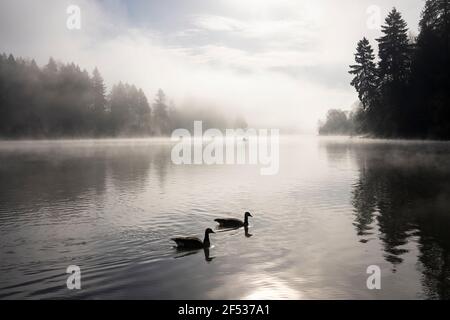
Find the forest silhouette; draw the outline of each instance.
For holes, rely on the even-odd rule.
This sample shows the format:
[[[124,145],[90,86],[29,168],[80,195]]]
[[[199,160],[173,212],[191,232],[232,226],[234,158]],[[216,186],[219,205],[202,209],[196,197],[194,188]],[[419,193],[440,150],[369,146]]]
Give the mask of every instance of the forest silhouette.
[[[376,40],[378,44],[378,61],[369,40],[365,38],[358,42],[355,57],[355,64],[350,66],[350,72],[354,77],[351,83],[358,93],[360,103],[357,109],[345,114],[340,110],[330,110],[325,123],[321,124],[319,131],[322,134],[368,134],[372,136],[388,138],[417,138],[450,139],[450,35],[450,0],[427,0],[421,16],[418,36],[414,37],[409,33],[407,25],[399,11],[395,8],[389,13],[382,28],[382,36]]]
[[[47,65],[40,68],[35,61],[0,53],[0,137],[7,138],[83,138],[168,136],[177,128],[191,129],[194,120],[203,120],[204,129],[213,128],[223,129],[233,127],[245,128],[247,124],[240,115],[231,120],[216,110],[200,106],[193,106],[189,108],[175,108],[161,89],[157,92],[153,102],[149,102],[143,90],[133,85],[121,82],[112,86],[111,90],[108,94],[105,82],[97,68],[90,74],[73,63],[65,64],[57,62],[51,57]]]

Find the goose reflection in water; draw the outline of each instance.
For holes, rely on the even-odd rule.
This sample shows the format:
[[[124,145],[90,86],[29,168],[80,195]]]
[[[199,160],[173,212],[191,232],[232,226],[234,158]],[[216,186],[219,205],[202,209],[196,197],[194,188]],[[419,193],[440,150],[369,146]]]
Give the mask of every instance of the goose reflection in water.
[[[239,230],[243,228],[244,229],[244,233],[246,238],[249,238],[253,236],[253,234],[249,233],[249,226],[247,225],[243,227],[239,227],[231,228],[223,227],[219,226],[215,229],[217,233],[225,232],[229,232]]]
[[[185,257],[197,254],[201,251],[203,250],[199,249],[188,249],[176,248],[177,254],[174,258],[175,259],[185,258]],[[209,247],[207,248],[203,248],[204,255],[206,263],[207,262],[211,262],[216,258],[210,256],[210,249]]]

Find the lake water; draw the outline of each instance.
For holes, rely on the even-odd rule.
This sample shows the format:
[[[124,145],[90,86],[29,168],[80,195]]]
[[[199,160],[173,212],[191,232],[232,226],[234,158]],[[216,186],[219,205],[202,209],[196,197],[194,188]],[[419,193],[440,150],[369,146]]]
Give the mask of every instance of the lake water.
[[[162,140],[133,140],[37,142],[0,142],[0,298],[7,299],[346,299],[450,299],[450,144],[435,142],[380,141],[343,138],[283,137],[280,148],[280,173],[273,176],[261,176],[259,166],[178,166],[171,163],[171,142]],[[212,234],[212,248],[208,251],[178,252],[169,238],[180,235],[202,235],[206,227],[215,227],[214,219],[222,217],[242,218],[245,211],[253,213],[247,235],[243,229]],[[82,271],[81,290],[69,291],[66,286],[66,268],[77,264]],[[375,264],[381,268],[381,290],[367,290],[367,267]]]

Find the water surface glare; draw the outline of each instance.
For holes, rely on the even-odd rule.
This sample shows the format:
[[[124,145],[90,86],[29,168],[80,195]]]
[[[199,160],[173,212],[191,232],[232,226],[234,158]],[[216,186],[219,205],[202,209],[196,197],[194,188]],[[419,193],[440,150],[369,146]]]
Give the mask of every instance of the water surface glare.
[[[279,175],[261,176],[259,166],[243,165],[209,166],[205,165],[179,166],[172,164],[170,157],[172,144],[165,139],[14,142],[0,142],[0,299],[9,299],[363,299],[450,299],[450,144],[437,142],[387,141],[340,138],[293,137],[281,137]],[[169,239],[174,236],[195,235],[202,237],[206,227],[215,227],[214,218],[233,217],[242,219],[245,211],[253,213],[248,233],[241,229],[210,235],[213,246],[209,251],[178,252]],[[82,273],[82,290],[68,291],[66,268],[71,265],[80,265]],[[382,290],[368,290],[366,268],[378,264],[382,273]]]

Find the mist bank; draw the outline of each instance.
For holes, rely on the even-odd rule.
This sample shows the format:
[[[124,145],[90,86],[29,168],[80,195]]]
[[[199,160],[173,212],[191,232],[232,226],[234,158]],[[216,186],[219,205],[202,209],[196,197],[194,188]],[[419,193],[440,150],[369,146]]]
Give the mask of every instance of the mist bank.
[[[182,128],[192,131],[194,121],[203,121],[204,129],[215,128],[222,130],[229,128],[247,128],[247,121],[239,115],[231,116],[208,106],[195,105],[175,106],[161,88],[150,102],[142,89],[131,84],[120,82],[114,85],[108,93],[100,72],[96,67],[91,74],[74,63],[63,64],[51,58],[45,66],[39,67],[34,60],[16,58],[12,55],[0,54],[0,137],[4,139],[31,138],[91,138],[168,136],[176,129]]]
[[[319,133],[324,134],[361,134],[384,138],[412,138],[450,140],[450,0],[427,0],[419,23],[420,31],[417,37],[410,35],[407,25],[400,12],[394,8],[388,15],[382,28],[381,37],[377,39],[378,47],[378,56],[377,60],[370,42],[365,38],[359,41],[355,55],[355,64],[350,66],[350,72],[354,77],[351,83],[358,93],[360,101],[356,109],[349,113],[330,109],[326,121],[320,124]]]

